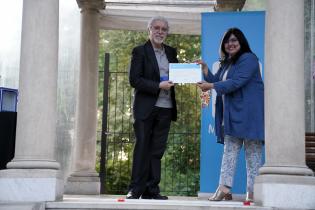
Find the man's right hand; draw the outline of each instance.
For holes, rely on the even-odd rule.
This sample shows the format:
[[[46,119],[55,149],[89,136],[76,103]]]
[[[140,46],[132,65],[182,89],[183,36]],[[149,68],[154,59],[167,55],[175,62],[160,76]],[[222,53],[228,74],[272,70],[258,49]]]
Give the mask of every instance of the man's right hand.
[[[174,83],[171,81],[162,81],[161,83],[160,81],[159,88],[165,90],[169,90],[173,85],[174,87]]]

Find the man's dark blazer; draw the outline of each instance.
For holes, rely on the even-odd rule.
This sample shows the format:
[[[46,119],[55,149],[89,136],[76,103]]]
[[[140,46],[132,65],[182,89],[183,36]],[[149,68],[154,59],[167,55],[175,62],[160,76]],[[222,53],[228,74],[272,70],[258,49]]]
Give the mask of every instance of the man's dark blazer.
[[[133,111],[134,119],[139,119],[143,120],[147,118],[150,114],[158,98],[160,90],[159,86],[160,80],[160,74],[158,65],[153,47],[149,39],[144,45],[137,46],[133,49],[132,54],[129,76],[130,85],[135,89],[134,94]],[[163,45],[169,63],[178,63],[176,49],[164,44]],[[173,105],[172,114],[172,119],[174,122],[177,118],[177,110],[176,106],[174,86],[171,89],[171,97]]]

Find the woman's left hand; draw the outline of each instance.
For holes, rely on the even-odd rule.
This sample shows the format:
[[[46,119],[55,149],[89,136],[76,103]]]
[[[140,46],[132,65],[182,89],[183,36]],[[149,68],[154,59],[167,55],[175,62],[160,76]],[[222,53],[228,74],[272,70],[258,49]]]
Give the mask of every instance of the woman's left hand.
[[[213,83],[209,83],[204,81],[201,81],[197,83],[197,85],[201,90],[205,92],[206,91],[211,90],[209,89],[213,89]]]

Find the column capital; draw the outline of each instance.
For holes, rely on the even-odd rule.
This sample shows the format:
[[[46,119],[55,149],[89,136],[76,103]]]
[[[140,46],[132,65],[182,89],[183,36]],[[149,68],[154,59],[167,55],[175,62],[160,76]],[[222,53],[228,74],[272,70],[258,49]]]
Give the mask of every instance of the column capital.
[[[214,8],[215,11],[241,11],[244,5],[246,0],[216,0],[217,3]]]
[[[105,8],[105,1],[103,0],[77,0],[77,3],[80,9],[81,7],[82,11],[83,9],[96,10],[104,10]]]

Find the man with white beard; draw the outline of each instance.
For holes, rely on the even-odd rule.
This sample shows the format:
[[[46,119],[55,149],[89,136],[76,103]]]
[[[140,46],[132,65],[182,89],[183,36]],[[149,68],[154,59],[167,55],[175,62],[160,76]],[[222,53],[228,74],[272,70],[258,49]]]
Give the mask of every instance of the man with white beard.
[[[133,112],[134,122],[135,144],[133,156],[133,160],[131,181],[126,199],[151,199],[166,200],[169,198],[160,194],[159,184],[161,177],[161,160],[165,151],[171,122],[177,120],[177,114],[174,85],[173,82],[168,80],[169,63],[178,63],[176,49],[166,45],[163,43],[168,34],[169,28],[168,21],[163,17],[152,17],[148,23],[148,30],[149,40],[142,45],[133,48],[129,76],[130,85],[134,88]]]

